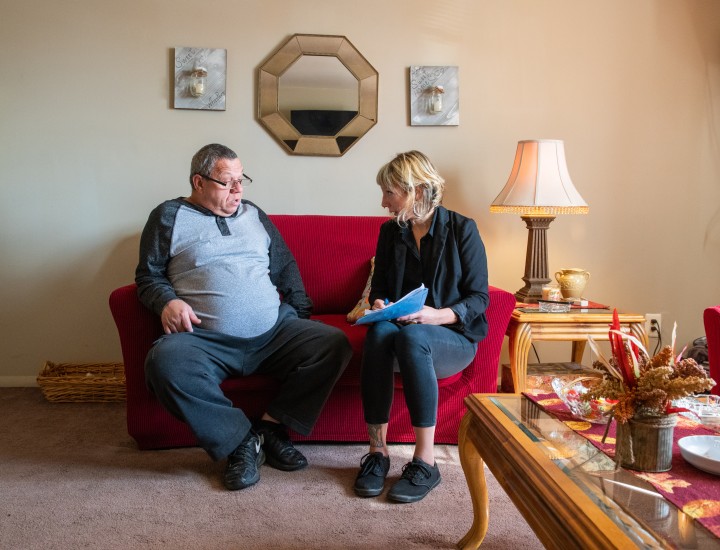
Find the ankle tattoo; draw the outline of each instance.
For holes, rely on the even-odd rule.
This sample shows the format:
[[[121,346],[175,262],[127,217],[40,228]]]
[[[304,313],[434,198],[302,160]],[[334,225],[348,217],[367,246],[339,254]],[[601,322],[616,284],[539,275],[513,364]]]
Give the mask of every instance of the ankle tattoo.
[[[384,443],[382,439],[382,432],[381,425],[377,424],[378,425],[368,425],[368,430],[370,442],[370,446],[377,448],[384,448]]]

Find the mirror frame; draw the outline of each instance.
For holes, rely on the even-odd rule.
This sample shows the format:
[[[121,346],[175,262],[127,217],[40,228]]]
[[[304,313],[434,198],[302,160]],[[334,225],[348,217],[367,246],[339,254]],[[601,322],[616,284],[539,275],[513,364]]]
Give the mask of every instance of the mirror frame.
[[[327,156],[341,156],[377,123],[378,101],[378,73],[346,37],[333,35],[319,35],[295,34],[276,50],[258,70],[258,117],[260,122],[285,150],[294,155]],[[278,102],[280,78],[284,72],[304,55],[336,57],[358,81],[358,114],[334,136],[316,136],[300,134],[280,111]]]

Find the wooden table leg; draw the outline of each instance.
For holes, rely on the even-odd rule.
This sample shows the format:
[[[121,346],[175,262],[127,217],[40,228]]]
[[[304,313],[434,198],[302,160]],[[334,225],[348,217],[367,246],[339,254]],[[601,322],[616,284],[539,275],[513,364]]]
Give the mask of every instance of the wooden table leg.
[[[511,373],[513,382],[513,389],[515,393],[520,393],[526,389],[526,383],[528,358],[532,342],[531,326],[527,323],[519,323],[509,332],[509,352]]]
[[[489,510],[489,500],[484,470],[484,463],[478,451],[477,443],[467,434],[473,417],[470,413],[466,412],[461,422],[459,430],[459,456],[471,497],[473,508],[473,524],[467,534],[456,545],[463,550],[476,549],[480,546],[488,530]]]
[[[582,361],[587,340],[572,340],[572,361],[578,364],[582,364]]]

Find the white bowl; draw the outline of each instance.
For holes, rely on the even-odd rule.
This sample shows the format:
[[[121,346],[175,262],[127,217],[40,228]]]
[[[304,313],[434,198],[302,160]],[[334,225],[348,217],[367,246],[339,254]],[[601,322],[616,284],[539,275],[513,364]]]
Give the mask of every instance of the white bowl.
[[[720,475],[720,436],[698,435],[700,436],[689,436],[681,438],[678,442],[679,447],[682,455],[685,460],[697,468],[709,473]]]

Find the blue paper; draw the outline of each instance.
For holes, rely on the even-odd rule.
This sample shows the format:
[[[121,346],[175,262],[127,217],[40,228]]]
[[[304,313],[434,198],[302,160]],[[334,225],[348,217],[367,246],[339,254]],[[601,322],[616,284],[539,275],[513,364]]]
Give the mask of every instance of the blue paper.
[[[418,312],[423,308],[427,296],[428,290],[423,284],[420,287],[410,292],[396,302],[382,309],[376,310],[366,310],[365,315],[358,320],[355,324],[365,324],[388,320],[391,320]]]

